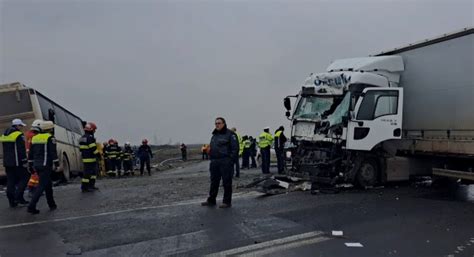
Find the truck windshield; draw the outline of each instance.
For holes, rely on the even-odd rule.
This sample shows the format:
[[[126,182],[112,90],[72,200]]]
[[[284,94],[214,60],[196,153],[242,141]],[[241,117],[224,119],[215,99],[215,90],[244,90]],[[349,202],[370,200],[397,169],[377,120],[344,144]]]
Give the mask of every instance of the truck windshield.
[[[343,99],[330,115],[327,118],[328,123],[329,121],[329,126],[333,126],[342,123],[342,119],[343,117],[348,115],[348,112],[350,107],[351,99],[351,95],[348,91]]]
[[[320,120],[323,114],[330,109],[334,101],[332,97],[308,96],[302,98],[299,103],[295,111],[294,118],[296,119],[300,118],[301,119],[316,119]]]

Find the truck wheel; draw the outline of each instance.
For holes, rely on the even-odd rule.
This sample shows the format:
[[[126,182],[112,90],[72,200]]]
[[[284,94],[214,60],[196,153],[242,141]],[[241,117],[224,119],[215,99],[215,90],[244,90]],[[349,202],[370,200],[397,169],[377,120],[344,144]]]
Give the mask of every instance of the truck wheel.
[[[62,176],[65,181],[69,181],[71,176],[70,170],[70,166],[67,158],[66,155],[63,155],[62,165],[63,169],[63,176]]]
[[[363,161],[357,173],[356,177],[356,181],[357,185],[363,188],[373,186],[377,183],[379,172],[378,167],[374,159],[368,159]]]

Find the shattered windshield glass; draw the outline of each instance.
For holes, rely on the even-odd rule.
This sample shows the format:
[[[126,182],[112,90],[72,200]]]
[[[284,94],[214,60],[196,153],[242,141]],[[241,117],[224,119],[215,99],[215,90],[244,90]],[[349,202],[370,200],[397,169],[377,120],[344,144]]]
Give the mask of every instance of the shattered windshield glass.
[[[321,117],[325,111],[329,110],[333,102],[333,98],[324,97],[316,96],[309,96],[301,99],[296,109],[294,116],[295,119],[301,118],[308,119],[321,119]]]
[[[333,126],[342,123],[342,119],[343,117],[348,115],[348,111],[349,111],[351,96],[350,92],[348,92],[345,96],[343,100],[341,102],[336,108],[332,114],[327,117],[327,121],[329,122],[329,126]]]

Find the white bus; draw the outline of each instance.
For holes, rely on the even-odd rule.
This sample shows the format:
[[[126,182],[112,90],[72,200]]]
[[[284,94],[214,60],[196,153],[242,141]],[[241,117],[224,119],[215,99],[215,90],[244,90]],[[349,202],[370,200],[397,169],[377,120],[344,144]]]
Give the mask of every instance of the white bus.
[[[54,134],[57,141],[58,156],[60,161],[60,168],[58,169],[59,177],[68,180],[71,175],[75,175],[82,170],[82,164],[78,141],[83,134],[83,122],[80,118],[64,108],[36,90],[26,86],[18,82],[0,85],[0,133],[4,133],[5,129],[11,126],[11,121],[16,118],[20,118],[28,125],[27,130],[31,124],[35,119],[52,120],[55,124]],[[5,171],[3,165],[3,151],[1,143],[0,146],[0,177],[5,177]]]

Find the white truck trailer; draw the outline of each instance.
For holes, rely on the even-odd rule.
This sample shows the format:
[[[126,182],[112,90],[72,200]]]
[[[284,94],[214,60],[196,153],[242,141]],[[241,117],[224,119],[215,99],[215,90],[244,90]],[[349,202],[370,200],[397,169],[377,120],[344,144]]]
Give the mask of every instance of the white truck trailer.
[[[333,61],[324,73],[311,74],[306,80],[300,92],[296,96],[295,110],[291,113],[291,102],[289,96],[284,99],[286,114],[290,119],[292,130],[291,134],[293,166],[293,172],[308,175],[321,182],[334,183],[342,181],[353,182],[362,186],[369,186],[390,181],[408,180],[411,175],[439,175],[474,180],[472,169],[474,165],[474,28],[466,28],[460,31],[380,53],[374,56]]]

